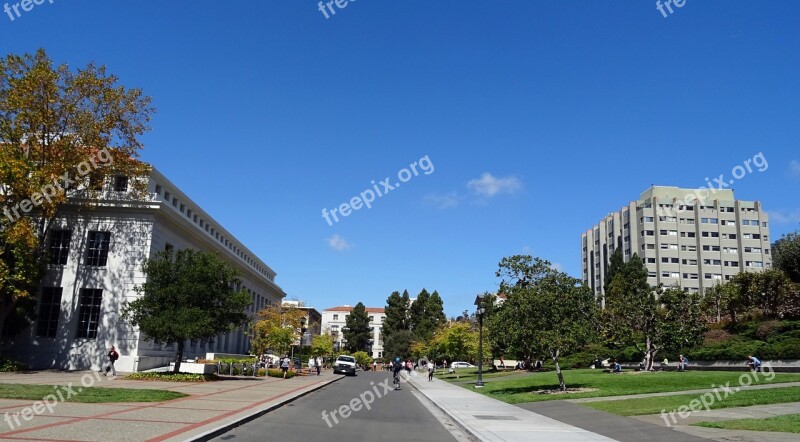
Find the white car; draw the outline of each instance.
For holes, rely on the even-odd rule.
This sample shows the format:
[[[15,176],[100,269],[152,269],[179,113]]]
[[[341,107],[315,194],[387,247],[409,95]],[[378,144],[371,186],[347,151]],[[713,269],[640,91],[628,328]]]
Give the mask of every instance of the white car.
[[[355,376],[356,372],[356,361],[353,356],[345,355],[339,355],[334,363],[333,370],[334,374],[342,373],[346,374],[350,374]]]
[[[472,368],[476,366],[466,362],[461,361],[451,362],[450,367],[451,369],[462,368]]]

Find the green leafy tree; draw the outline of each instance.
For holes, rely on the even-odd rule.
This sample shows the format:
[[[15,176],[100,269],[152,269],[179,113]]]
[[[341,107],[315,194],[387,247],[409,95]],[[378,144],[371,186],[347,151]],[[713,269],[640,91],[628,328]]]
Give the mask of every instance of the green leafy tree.
[[[292,306],[285,306],[276,304],[267,307],[258,312],[249,330],[251,341],[251,351],[258,356],[270,350],[276,351],[281,354],[287,353],[291,346],[299,337],[299,332],[301,325],[301,321],[305,316],[304,311]]]
[[[311,351],[314,356],[327,356],[333,354],[334,348],[334,340],[333,336],[327,335],[320,335],[312,337]]]
[[[356,359],[356,363],[366,370],[373,364],[373,360],[366,352],[362,351],[358,351],[352,354],[355,359]]]
[[[55,219],[68,207],[78,210],[90,208],[100,190],[91,185],[114,175],[136,177],[149,173],[149,166],[135,159],[142,146],[140,139],[154,111],[148,98],[138,89],[128,89],[118,84],[118,78],[107,73],[105,67],[91,64],[82,69],[72,70],[66,65],[55,66],[43,49],[33,54],[10,55],[0,60],[0,196],[0,206],[6,209],[0,217],[0,329],[11,335],[18,333],[27,321],[11,321],[15,329],[6,329],[6,319],[18,313],[30,319],[35,305],[35,295],[42,271],[48,260],[46,240]],[[130,198],[141,196],[146,185],[142,180],[132,180]]]
[[[707,330],[707,322],[703,314],[703,296],[698,293],[685,292],[680,288],[676,286],[667,289],[660,293],[658,314],[660,321],[659,333],[657,341],[667,351],[672,351],[676,352],[692,348],[702,343],[704,334]],[[655,360],[654,353],[651,360]]]
[[[795,283],[800,283],[800,232],[795,232],[784,235],[772,245],[772,255],[774,268],[782,271]]]
[[[385,320],[382,327],[382,332],[384,337],[384,341],[390,337],[393,333],[405,330],[410,330],[409,325],[409,309],[410,299],[406,290],[401,296],[399,292],[395,291],[388,297],[385,309]]]
[[[351,311],[346,318],[346,328],[344,331],[344,338],[347,342],[347,349],[351,352],[362,351],[366,349],[372,336],[370,331],[369,320],[364,304],[359,302]]]
[[[604,283],[604,293],[608,291],[608,286],[610,281],[621,271],[625,268],[625,264],[621,249],[617,248],[611,255],[609,262],[609,266]]]
[[[647,281],[647,271],[636,253],[610,282],[603,314],[603,323],[607,337],[611,342],[635,346],[645,357],[645,366],[647,370],[652,369],[657,354],[662,350],[688,348],[700,342],[705,329],[705,324],[702,297],[698,294],[686,293],[677,287],[667,289],[650,287]]]
[[[477,359],[478,339],[478,332],[474,329],[470,323],[462,322],[456,322],[444,326],[435,332],[432,342],[432,346],[439,360],[443,358],[452,361],[473,361]]]
[[[244,290],[235,290],[231,288],[239,285],[238,275],[234,268],[213,253],[185,249],[173,254],[169,251],[161,252],[144,263],[144,272],[147,276],[147,282],[134,288],[139,297],[124,306],[122,316],[145,335],[145,340],[157,340],[168,344],[178,343],[174,371],[178,372],[187,340],[209,341],[220,334],[232,331],[245,324],[249,319],[245,310],[251,303],[250,295]]]
[[[407,358],[411,353],[411,345],[415,338],[413,333],[409,330],[401,330],[395,332],[388,336],[384,336],[384,354],[392,358],[396,357]]]
[[[430,295],[424,287],[417,297],[417,298],[410,306],[408,315],[409,319],[408,321],[409,327],[418,337],[420,332],[426,334],[430,331],[430,335],[432,335],[433,330],[427,330],[431,327],[427,323],[426,311],[427,303],[430,297]]]
[[[500,261],[498,270],[495,275],[501,279],[500,292],[508,292],[510,287],[526,287],[533,284],[553,271],[551,263],[545,260],[529,255],[513,255],[515,256],[505,257]]]
[[[512,288],[508,298],[488,322],[494,336],[503,334],[505,343],[517,354],[526,358],[535,359],[539,356],[546,356],[553,360],[561,390],[566,390],[566,384],[560,367],[559,358],[570,354],[591,342],[596,335],[598,315],[598,307],[591,289],[582,285],[580,281],[561,272],[553,270],[543,277],[530,284],[516,286]]]
[[[434,332],[448,321],[444,312],[443,301],[437,291],[434,291],[430,296],[426,303],[425,314],[424,328],[416,333],[420,339],[428,340],[432,337]]]

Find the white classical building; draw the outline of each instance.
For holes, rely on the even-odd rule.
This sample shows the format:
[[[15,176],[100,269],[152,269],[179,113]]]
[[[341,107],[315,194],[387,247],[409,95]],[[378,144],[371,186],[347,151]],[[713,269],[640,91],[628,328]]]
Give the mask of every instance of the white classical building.
[[[138,296],[133,288],[146,280],[141,268],[145,260],[166,249],[193,249],[217,252],[239,271],[242,287],[250,292],[253,302],[247,313],[252,314],[267,305],[280,302],[286,295],[275,282],[275,272],[159,172],[153,169],[147,180],[147,196],[140,199],[132,198],[127,177],[115,177],[104,184],[103,193],[95,209],[67,208],[52,228],[48,240],[50,261],[38,294],[37,321],[12,340],[4,342],[3,351],[37,369],[100,369],[110,346],[115,345],[121,355],[115,366],[120,371],[138,371],[167,365],[174,359],[176,346],[144,340],[143,333],[120,319],[122,305]],[[242,329],[217,337],[212,344],[187,342],[185,358],[204,357],[206,352],[245,354],[250,350],[248,335]]]
[[[347,305],[329,308],[322,311],[322,334],[328,334],[334,337],[334,346],[337,351],[342,348],[346,341],[343,336],[342,330],[346,325],[346,318],[354,307]],[[373,342],[370,356],[374,358],[383,358],[384,346],[382,332],[382,327],[386,317],[384,308],[366,307],[366,311],[369,317],[369,324]]]

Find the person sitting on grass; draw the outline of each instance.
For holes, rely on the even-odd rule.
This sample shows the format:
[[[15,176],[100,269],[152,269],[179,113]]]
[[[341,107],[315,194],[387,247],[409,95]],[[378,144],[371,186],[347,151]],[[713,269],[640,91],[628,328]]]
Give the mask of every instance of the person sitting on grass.
[[[614,361],[613,368],[613,373],[622,373],[622,370],[621,366],[618,361]]]
[[[761,367],[761,361],[756,357],[751,355],[747,357],[748,361],[748,366],[751,371],[759,371]]]

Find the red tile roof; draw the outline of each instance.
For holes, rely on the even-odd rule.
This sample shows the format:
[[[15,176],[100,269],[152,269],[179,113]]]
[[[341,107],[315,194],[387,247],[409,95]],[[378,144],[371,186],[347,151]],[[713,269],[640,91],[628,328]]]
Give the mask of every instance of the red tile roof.
[[[349,312],[355,307],[349,306],[339,306],[326,309],[323,311],[334,311]],[[385,308],[367,307],[365,309],[367,313],[385,313]]]

